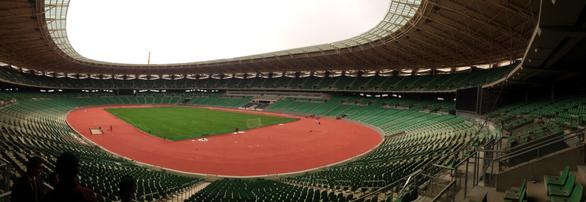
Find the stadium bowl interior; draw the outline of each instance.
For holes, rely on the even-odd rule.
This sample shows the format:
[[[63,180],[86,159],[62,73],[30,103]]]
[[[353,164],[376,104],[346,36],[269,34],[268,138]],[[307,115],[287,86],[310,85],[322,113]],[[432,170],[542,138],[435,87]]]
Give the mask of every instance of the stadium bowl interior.
[[[64,21],[70,0],[13,0],[0,3],[0,202],[23,196],[18,182],[32,175],[29,160],[39,156],[43,168],[39,178],[45,191],[56,194],[64,182],[54,183],[55,173],[62,179],[61,153],[73,153],[79,160],[76,182],[92,191],[98,201],[121,201],[119,182],[129,176],[134,180],[136,188],[130,197],[139,201],[583,201],[583,186],[586,181],[585,165],[586,87],[584,68],[586,64],[586,1],[526,0],[392,0],[384,20],[363,34],[350,39],[326,44],[248,56],[199,62],[149,65],[125,64],[88,59],[76,52],[69,42]]]

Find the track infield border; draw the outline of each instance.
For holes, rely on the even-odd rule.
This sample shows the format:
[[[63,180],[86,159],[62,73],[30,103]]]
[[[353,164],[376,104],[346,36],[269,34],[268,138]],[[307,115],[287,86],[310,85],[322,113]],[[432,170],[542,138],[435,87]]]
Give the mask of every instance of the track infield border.
[[[341,165],[357,159],[371,152],[379,147],[385,141],[385,135],[380,128],[372,125],[349,119],[346,120],[369,128],[377,133],[381,138],[376,145],[365,151],[348,158],[332,163],[298,171],[271,174],[257,175],[246,175],[242,176],[238,175],[232,175],[210,174],[204,173],[183,171],[166,167],[143,162],[117,153],[99,144],[87,137],[72,125],[67,117],[69,117],[70,113],[77,110],[101,107],[134,107],[138,106],[143,107],[154,107],[177,106],[173,104],[109,104],[107,105],[95,105],[79,107],[76,107],[67,112],[65,116],[65,121],[70,129],[71,128],[79,138],[80,137],[85,141],[116,157],[124,159],[129,161],[136,165],[151,169],[163,171],[167,171],[182,175],[210,178],[278,178],[286,176],[292,176],[320,170],[329,167],[337,165]],[[245,113],[253,113],[279,115],[292,116],[303,116],[300,114],[287,113],[276,111],[261,111],[263,112],[244,110],[235,108],[201,105],[181,105],[184,106],[204,108],[219,110],[224,110]],[[264,127],[253,129],[254,130],[262,130]],[[142,133],[149,134],[145,132],[141,130]]]

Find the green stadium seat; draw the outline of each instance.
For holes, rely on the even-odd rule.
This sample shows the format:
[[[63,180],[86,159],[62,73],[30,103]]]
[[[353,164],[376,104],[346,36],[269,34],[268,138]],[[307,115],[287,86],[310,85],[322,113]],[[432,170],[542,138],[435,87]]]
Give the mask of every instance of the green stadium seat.
[[[569,197],[551,196],[550,199],[551,202],[579,202],[583,201],[583,186],[580,184],[576,184],[576,185],[572,191],[572,192]]]
[[[561,172],[560,176],[546,176],[544,177],[544,181],[546,185],[552,185],[561,186],[565,184],[567,180],[570,173],[569,168],[567,165]]]
[[[286,98],[268,106],[267,110],[299,114],[315,114],[319,116],[336,116],[345,115],[349,119],[380,128],[384,136],[382,144],[367,154],[346,163],[294,176],[283,177],[278,180],[217,180],[187,201],[347,201],[353,199],[353,195],[344,195],[326,190],[336,189],[351,192],[369,192],[408,175],[430,163],[450,167],[460,160],[454,153],[471,145],[480,145],[498,136],[484,129],[479,132],[479,127],[461,117],[440,112],[454,109],[454,103],[408,99],[381,99],[345,96],[333,96],[328,100],[299,99]],[[128,161],[113,157],[100,149],[83,144],[71,139],[71,131],[62,118],[71,109],[81,106],[124,103],[129,104],[144,103],[148,104],[179,103],[185,98],[192,98],[191,103],[195,104],[234,107],[242,106],[250,101],[250,97],[237,97],[218,94],[189,93],[143,94],[135,96],[114,96],[110,94],[57,94],[53,95],[24,93],[13,95],[1,94],[9,98],[15,97],[19,102],[0,107],[0,122],[5,129],[0,135],[0,144],[6,151],[0,151],[0,156],[15,165],[16,172],[23,173],[26,156],[40,153],[47,162],[47,167],[53,170],[56,156],[62,151],[74,151],[81,154],[83,164],[80,169],[81,183],[95,190],[103,201],[116,200],[116,182],[123,174],[129,174],[137,178],[137,195],[141,201],[158,201],[190,185],[200,182],[201,178],[181,176],[140,167]],[[489,114],[490,119],[507,123],[519,117],[531,123],[516,123],[506,127],[514,127],[521,124],[529,128],[513,135],[524,136],[534,134],[536,138],[562,134],[566,124],[570,124],[570,117],[584,113],[583,101],[572,98],[508,106]],[[582,185],[575,184],[575,176],[564,167],[559,177],[545,177],[550,200],[569,201],[581,200]],[[391,78],[383,78],[390,84],[421,86],[440,80],[423,78],[413,81]],[[519,189],[511,189],[507,201],[526,201],[526,180]],[[280,83],[305,86],[310,79],[299,81],[282,77]],[[546,117],[553,121],[538,125],[531,125],[537,117]],[[310,86],[321,86],[342,85],[333,80]],[[253,82],[259,86],[271,86],[268,80],[259,79]],[[360,80],[378,85],[383,84],[374,78]],[[400,196],[393,195],[383,201],[401,200]],[[465,84],[471,82],[450,77],[454,80]],[[240,86],[239,81],[225,85]],[[365,201],[378,201],[373,196]],[[393,192],[401,188],[389,187]]]
[[[568,178],[564,184],[560,186],[558,185],[546,185],[548,196],[553,196],[568,197],[571,193],[573,189],[575,184],[576,176],[573,174],[569,174]]]

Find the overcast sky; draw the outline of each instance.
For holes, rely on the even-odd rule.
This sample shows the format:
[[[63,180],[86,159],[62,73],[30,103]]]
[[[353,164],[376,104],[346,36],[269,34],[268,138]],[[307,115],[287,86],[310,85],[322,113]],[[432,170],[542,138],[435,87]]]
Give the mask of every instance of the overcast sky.
[[[164,0],[71,0],[67,20],[67,33],[72,46],[82,55],[88,58],[103,61],[123,63],[146,64],[148,52],[152,52],[151,63],[156,64],[191,62],[236,57],[333,42],[353,37],[370,29],[383,19],[389,6],[391,0]]]

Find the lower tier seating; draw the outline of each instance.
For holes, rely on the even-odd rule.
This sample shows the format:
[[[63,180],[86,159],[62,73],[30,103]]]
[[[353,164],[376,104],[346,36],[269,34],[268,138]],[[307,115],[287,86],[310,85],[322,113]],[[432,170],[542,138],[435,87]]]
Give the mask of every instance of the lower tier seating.
[[[159,200],[199,182],[200,178],[182,176],[137,166],[132,162],[113,156],[83,141],[68,126],[65,121],[65,116],[67,112],[77,106],[122,103],[142,103],[143,98],[114,97],[100,98],[69,98],[46,96],[21,96],[17,98],[16,103],[0,108],[0,156],[9,162],[16,170],[13,177],[18,177],[25,172],[25,164],[29,156],[38,156],[43,159],[46,170],[45,175],[55,170],[56,157],[64,151],[70,151],[79,155],[81,164],[80,173],[80,184],[89,187],[94,190],[100,201],[112,201],[118,199],[117,185],[122,175],[129,175],[137,179],[137,189],[136,198],[145,201]],[[164,98],[169,103],[172,99]]]

